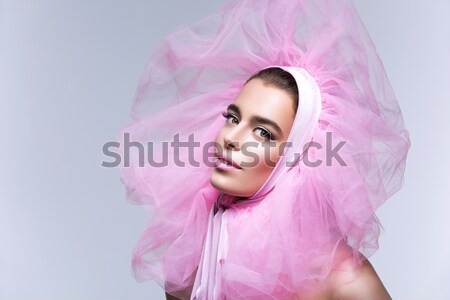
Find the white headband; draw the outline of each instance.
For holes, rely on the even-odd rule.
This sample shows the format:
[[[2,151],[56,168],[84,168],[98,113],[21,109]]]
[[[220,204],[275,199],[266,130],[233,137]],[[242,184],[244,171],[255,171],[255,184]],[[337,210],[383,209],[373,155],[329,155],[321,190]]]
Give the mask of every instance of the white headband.
[[[283,156],[281,156],[276,166],[272,171],[269,177],[258,191],[253,195],[245,200],[247,204],[252,199],[257,199],[263,196],[273,188],[276,182],[281,176],[285,172],[290,168],[298,164],[300,156],[303,152],[303,147],[310,142],[313,136],[314,130],[318,123],[319,115],[322,109],[322,99],[320,89],[317,83],[307,70],[301,67],[289,66],[278,66],[274,65],[263,68],[278,67],[290,73],[296,81],[299,92],[299,102],[295,118],[289,135],[287,140],[292,145],[286,145]]]

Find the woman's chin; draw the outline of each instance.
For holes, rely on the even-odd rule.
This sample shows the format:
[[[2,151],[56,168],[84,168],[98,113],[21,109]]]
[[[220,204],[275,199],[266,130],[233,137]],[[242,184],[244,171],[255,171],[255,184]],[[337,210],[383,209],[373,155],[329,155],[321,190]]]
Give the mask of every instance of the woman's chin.
[[[221,192],[232,196],[243,197],[248,197],[254,194],[252,193],[254,192],[244,189],[238,189],[239,186],[234,182],[234,183],[229,180],[229,178],[225,178],[219,174],[215,174],[214,171],[212,175],[210,178],[210,182],[212,186]]]

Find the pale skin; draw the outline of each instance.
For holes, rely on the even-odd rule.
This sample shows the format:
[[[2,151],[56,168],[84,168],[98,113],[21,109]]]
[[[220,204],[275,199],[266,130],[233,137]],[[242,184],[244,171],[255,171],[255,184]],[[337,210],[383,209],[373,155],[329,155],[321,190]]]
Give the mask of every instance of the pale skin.
[[[390,296],[369,260],[365,260],[361,267],[351,274],[357,278],[353,281],[333,289],[325,289],[310,295],[302,295],[302,300],[393,300]],[[327,281],[333,285],[333,281],[340,281],[339,274],[331,273]],[[180,299],[165,293],[167,300],[180,300]],[[188,290],[192,291],[192,285]]]
[[[232,154],[232,160],[241,165],[246,162],[253,162],[253,158],[243,155],[240,147],[247,142],[253,142],[262,143],[270,141],[275,143],[275,147],[270,147],[269,158],[271,163],[267,164],[268,160],[262,147],[250,149],[259,157],[259,164],[231,172],[223,171],[214,167],[210,180],[212,185],[225,193],[238,196],[247,197],[255,193],[266,180],[280,157],[282,143],[286,142],[295,117],[292,96],[282,89],[266,84],[260,79],[252,79],[242,89],[238,96],[227,110],[224,125],[217,137],[216,142],[220,144],[227,153]],[[331,287],[309,295],[302,294],[301,300],[392,300],[383,284],[369,260],[365,259],[360,268],[353,270],[349,267],[346,272],[332,271],[325,281],[325,286]],[[271,121],[277,125],[277,127],[265,122],[255,122],[255,115]],[[180,299],[166,293],[166,300],[180,300]],[[349,257],[341,266],[352,265]],[[350,248],[340,247],[343,254]],[[348,275],[355,279],[350,282],[346,281]],[[192,286],[185,291],[190,294]],[[346,284],[336,284],[345,280]]]

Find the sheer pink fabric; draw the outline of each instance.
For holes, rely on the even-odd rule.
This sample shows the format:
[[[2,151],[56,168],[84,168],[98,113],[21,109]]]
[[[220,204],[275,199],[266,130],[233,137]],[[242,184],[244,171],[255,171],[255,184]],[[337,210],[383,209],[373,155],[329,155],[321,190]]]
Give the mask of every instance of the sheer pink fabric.
[[[139,166],[140,157],[136,151],[130,151],[131,166],[121,168],[121,179],[126,188],[127,198],[131,203],[142,204],[150,211],[149,221],[133,252],[132,271],[137,281],[154,280],[169,293],[182,299],[301,299],[302,295],[323,287],[322,282],[349,254],[354,268],[377,251],[381,225],[375,214],[377,208],[401,188],[407,154],[410,142],[396,98],[374,45],[351,2],[343,0],[300,0],[296,1],[232,0],[226,2],[214,13],[190,26],[181,26],[165,38],[152,55],[138,85],[132,111],[133,122],[118,132],[119,142],[123,142],[125,132],[130,134],[131,141],[153,142],[154,161],[162,161],[163,141],[172,141],[175,134],[182,141],[188,141],[190,134],[198,144],[192,156],[200,165],[189,163],[189,150],[181,148],[178,154],[168,147],[168,167]],[[309,167],[301,162],[288,168],[278,163],[279,175],[270,177],[253,202],[222,195],[209,184],[212,163],[207,164],[204,151],[225,123],[221,114],[237,95],[248,77],[267,66],[292,66],[313,78],[320,91],[320,111],[309,134],[295,122],[289,140],[298,145],[310,137],[324,148],[309,147],[308,161],[322,160],[321,166]],[[326,146],[335,147],[341,140],[346,142],[338,152],[346,165],[342,166],[335,160],[327,166]],[[201,270],[208,232],[217,243],[209,245],[215,261],[209,261],[204,274]],[[299,85],[300,103],[296,118],[302,113],[302,86]],[[176,166],[175,155],[186,163],[184,167]],[[195,284],[192,294],[180,291]],[[350,252],[340,251],[346,244]],[[331,133],[332,141],[327,140],[327,132]],[[206,272],[211,279],[201,278]]]
[[[304,146],[313,139],[313,133],[318,124],[318,117],[322,109],[322,101],[319,87],[315,80],[304,68],[288,66],[272,66],[279,67],[292,74],[299,88],[299,104],[291,130],[287,139],[292,145],[285,148],[282,156],[266,181],[255,194],[250,197],[238,199],[222,193],[217,197],[215,209],[210,212],[205,244],[193,288],[192,300],[205,299],[233,299],[238,296],[225,291],[222,287],[223,275],[230,276],[229,280],[236,281],[235,272],[226,269],[233,265],[239,266],[241,262],[234,259],[240,255],[254,255],[253,250],[248,253],[240,253],[240,249],[228,243],[229,239],[235,245],[235,236],[229,237],[229,224],[241,224],[238,228],[242,230],[248,221],[246,214],[240,213],[245,209],[252,209],[257,217],[252,221],[259,224],[255,227],[249,228],[265,233],[269,233],[275,224],[280,232],[274,234],[283,234],[283,229],[288,233],[293,230],[288,229],[294,224],[284,223],[288,228],[279,227],[283,223],[282,219],[278,220],[279,224],[267,222],[267,218],[272,218],[271,210],[275,207],[280,211],[285,204],[287,209],[293,204],[288,201],[296,201],[296,196],[290,185],[283,189],[284,184],[292,180],[297,181],[300,169],[300,155],[305,151]],[[267,293],[276,286],[269,287],[271,282],[264,278],[270,272],[277,276],[276,270],[269,269],[257,275],[245,274],[249,276],[254,276],[252,285],[263,285]],[[254,245],[259,247],[259,255],[270,255],[273,245],[269,245],[272,241],[264,240],[260,236]],[[337,243],[334,239],[329,246],[334,248]],[[234,248],[235,253],[227,253]],[[280,200],[284,199],[282,204],[277,204]],[[239,213],[234,216],[233,211],[237,211]],[[278,217],[285,218],[285,213]],[[249,246],[240,245],[244,249]],[[259,213],[264,213],[263,219]],[[249,259],[241,263],[248,263]],[[249,287],[245,288],[248,294]],[[301,246],[297,243],[294,247]],[[253,238],[258,235],[251,235]],[[246,280],[243,277],[240,281]]]

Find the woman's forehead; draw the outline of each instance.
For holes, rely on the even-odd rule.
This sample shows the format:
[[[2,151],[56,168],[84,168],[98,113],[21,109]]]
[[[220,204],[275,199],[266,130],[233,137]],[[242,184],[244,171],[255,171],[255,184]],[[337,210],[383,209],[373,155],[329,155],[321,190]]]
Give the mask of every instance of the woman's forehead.
[[[293,101],[292,97],[288,92],[274,86],[264,84],[262,80],[257,79],[253,79],[246,84],[233,102],[234,105],[238,107],[243,118],[252,115],[258,115],[262,117],[274,119],[285,119],[293,121],[295,114],[293,107]]]

